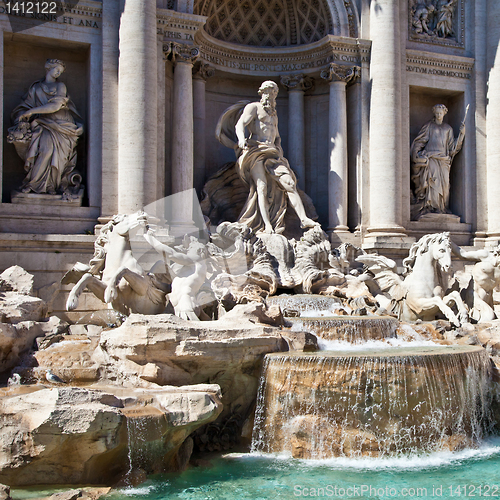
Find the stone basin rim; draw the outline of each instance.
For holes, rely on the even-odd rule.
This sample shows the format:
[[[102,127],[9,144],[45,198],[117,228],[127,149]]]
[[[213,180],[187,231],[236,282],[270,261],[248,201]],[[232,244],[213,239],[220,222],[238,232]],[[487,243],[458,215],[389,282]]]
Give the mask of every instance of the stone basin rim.
[[[292,351],[266,354],[266,357],[273,358],[284,356],[291,358],[340,358],[351,357],[374,358],[381,358],[419,356],[427,356],[425,357],[449,355],[448,356],[486,352],[482,346],[458,345],[444,346],[440,345],[432,346],[419,346],[406,346],[386,347],[374,349],[366,348],[367,349],[328,350],[312,352]]]
[[[299,321],[303,320],[307,321],[316,320],[321,320],[325,321],[330,320],[345,321],[343,322],[349,323],[355,321],[364,322],[369,321],[373,321],[380,322],[389,320],[400,323],[398,319],[392,316],[362,316],[348,315],[350,316],[342,315],[334,315],[330,316],[308,316],[286,317],[287,320],[292,321]]]

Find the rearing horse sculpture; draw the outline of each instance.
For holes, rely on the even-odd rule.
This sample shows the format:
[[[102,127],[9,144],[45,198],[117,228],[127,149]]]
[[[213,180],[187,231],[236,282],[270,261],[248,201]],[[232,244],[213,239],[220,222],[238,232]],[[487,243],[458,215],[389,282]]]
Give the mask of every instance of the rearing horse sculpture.
[[[66,305],[68,311],[73,310],[77,307],[79,297],[86,287],[103,302],[111,304],[114,309],[123,313],[159,314],[165,309],[167,288],[165,283],[161,283],[154,275],[145,273],[133,255],[129,235],[130,231],[139,226],[147,224],[147,215],[141,212],[130,215],[116,215],[110,222],[103,226],[94,244],[95,252],[88,266],[78,262],[62,279],[61,284],[76,283],[69,295]]]
[[[372,254],[360,255],[356,260],[366,265],[380,288],[382,295],[392,300],[392,310],[401,320],[412,321],[419,319],[426,321],[434,320],[437,314],[441,313],[457,327],[468,321],[468,312],[458,292],[454,291],[446,295],[445,276],[450,273],[452,261],[452,251],[449,233],[445,233],[425,235],[417,242],[412,245],[409,256],[403,262],[405,269],[404,280],[397,273],[396,263],[388,258]],[[457,306],[458,315],[449,307],[453,303]]]

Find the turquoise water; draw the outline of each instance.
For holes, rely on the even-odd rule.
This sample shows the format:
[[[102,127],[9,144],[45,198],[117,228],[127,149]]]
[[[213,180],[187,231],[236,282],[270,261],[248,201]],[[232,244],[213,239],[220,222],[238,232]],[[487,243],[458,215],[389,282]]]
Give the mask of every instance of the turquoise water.
[[[211,466],[191,468],[181,474],[167,474],[154,476],[138,487],[120,490],[106,496],[106,500],[156,500],[165,499],[214,500],[256,500],[306,498],[360,498],[364,499],[413,498],[500,498],[500,439],[487,440],[479,449],[453,453],[447,452],[418,457],[379,459],[333,459],[320,461],[300,460],[282,457],[247,454],[230,454],[212,460]]]

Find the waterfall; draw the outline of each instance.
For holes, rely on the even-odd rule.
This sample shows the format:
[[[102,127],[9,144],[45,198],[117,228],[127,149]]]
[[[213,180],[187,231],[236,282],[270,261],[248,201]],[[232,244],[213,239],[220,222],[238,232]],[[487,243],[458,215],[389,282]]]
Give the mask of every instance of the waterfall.
[[[299,318],[287,318],[293,325],[291,330],[306,331],[315,334],[318,338],[326,340],[336,340],[345,341],[351,343],[361,343],[370,340],[379,340],[389,338],[395,338],[399,323],[397,319],[390,317],[354,317],[344,316],[327,318],[301,317]]]
[[[490,392],[491,364],[488,354],[482,348],[473,346],[420,346],[338,352],[271,354],[266,356],[258,396],[252,443],[252,450],[262,452],[286,452],[297,458],[328,458],[336,456],[360,457],[365,456],[392,456],[474,446],[490,429]]]
[[[132,484],[136,481],[136,476],[146,473],[152,473],[162,461],[165,451],[162,435],[161,423],[157,415],[148,413],[144,407],[138,407],[136,408],[126,408],[124,412],[126,416],[128,447],[128,457],[129,467],[125,477],[125,482]]]

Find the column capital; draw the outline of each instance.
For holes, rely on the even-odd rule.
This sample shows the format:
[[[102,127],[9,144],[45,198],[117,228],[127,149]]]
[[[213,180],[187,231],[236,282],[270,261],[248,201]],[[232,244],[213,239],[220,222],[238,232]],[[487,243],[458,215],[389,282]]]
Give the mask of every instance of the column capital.
[[[282,75],[280,79],[281,83],[288,91],[299,90],[305,92],[314,88],[314,79],[310,77],[303,74],[296,74],[294,75]]]
[[[184,44],[172,42],[164,45],[163,48],[166,58],[170,57],[174,63],[183,62],[187,63],[194,64],[200,55],[200,51],[198,47],[191,45]]]
[[[197,61],[194,65],[193,70],[193,77],[194,79],[206,81],[210,77],[214,76],[215,72],[214,68],[208,64],[201,61]]]
[[[335,63],[330,63],[327,69],[321,71],[321,78],[322,78],[330,82],[339,81],[343,82],[347,84],[352,80],[360,76],[360,66],[351,66],[339,65]]]

